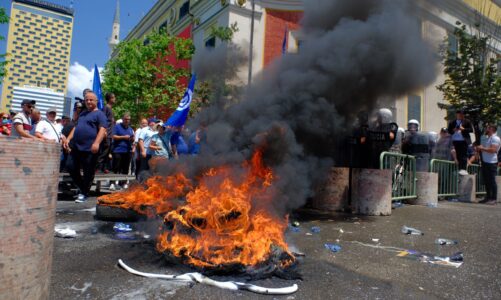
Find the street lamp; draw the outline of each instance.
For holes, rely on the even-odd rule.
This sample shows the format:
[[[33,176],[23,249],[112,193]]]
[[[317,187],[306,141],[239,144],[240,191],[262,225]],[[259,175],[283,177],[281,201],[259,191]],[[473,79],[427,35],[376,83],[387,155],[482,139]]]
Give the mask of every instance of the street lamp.
[[[248,72],[249,70],[248,77],[248,84],[250,87],[250,85],[252,81],[252,74],[253,54],[253,49],[254,37],[255,9],[255,0],[251,0],[251,4],[252,8],[251,17],[250,41],[249,58],[249,65]]]

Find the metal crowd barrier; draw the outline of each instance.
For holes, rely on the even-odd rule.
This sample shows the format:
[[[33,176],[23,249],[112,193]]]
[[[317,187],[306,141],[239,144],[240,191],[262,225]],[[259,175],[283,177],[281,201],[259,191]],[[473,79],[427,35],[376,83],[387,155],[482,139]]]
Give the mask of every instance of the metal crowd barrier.
[[[475,175],[476,177],[476,195],[482,195],[486,194],[486,189],[482,172],[481,171],[481,166],[476,164],[472,164],[468,166],[467,170],[470,175]]]
[[[405,155],[397,153],[387,152],[383,152],[380,156],[380,169],[387,169],[392,170],[392,201],[408,199],[413,199],[417,197],[416,190],[416,160],[414,156]]]
[[[438,173],[438,186],[439,184],[438,193],[438,197],[450,197],[458,195],[458,185],[459,181],[458,168],[457,164],[455,162],[435,159],[430,160],[430,172]]]

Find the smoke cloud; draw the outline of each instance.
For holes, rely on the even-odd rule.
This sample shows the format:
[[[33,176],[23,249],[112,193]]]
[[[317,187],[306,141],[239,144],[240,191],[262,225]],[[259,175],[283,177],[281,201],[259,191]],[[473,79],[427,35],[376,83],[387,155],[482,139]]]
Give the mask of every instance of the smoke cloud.
[[[418,20],[409,13],[408,1],[388,0],[339,0],[333,1],[311,0],[305,2],[305,10],[302,25],[302,43],[298,53],[282,56],[263,72],[241,98],[240,102],[224,109],[218,104],[201,112],[194,121],[195,126],[202,123],[207,125],[207,139],[199,156],[186,158],[176,168],[189,166],[188,173],[195,175],[209,167],[230,164],[236,165],[249,158],[252,152],[259,148],[265,148],[265,163],[273,169],[277,177],[276,187],[278,191],[274,205],[278,211],[283,212],[302,206],[308,197],[312,196],[312,187],[316,181],[324,177],[327,170],[334,165],[334,153],[339,147],[339,136],[343,136],[361,110],[369,111],[375,108],[380,99],[395,98],[432,83],[435,78],[437,61],[433,49],[422,40]],[[211,60],[209,64],[194,60],[194,68],[203,74],[234,74],[228,68],[238,64],[221,64],[223,55]],[[170,167],[170,172],[177,169]]]

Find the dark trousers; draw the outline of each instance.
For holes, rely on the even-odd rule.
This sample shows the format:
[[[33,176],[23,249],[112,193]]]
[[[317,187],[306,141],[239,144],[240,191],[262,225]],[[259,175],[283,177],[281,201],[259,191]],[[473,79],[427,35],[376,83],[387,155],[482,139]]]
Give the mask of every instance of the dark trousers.
[[[481,168],[484,181],[486,188],[486,199],[491,200],[496,200],[497,198],[497,186],[496,182],[497,164],[489,163],[482,163],[482,164]]]
[[[72,166],[70,170],[70,174],[74,183],[80,190],[83,195],[88,196],[90,190],[94,179],[96,167],[96,163],[98,158],[98,154],[94,154],[90,152],[73,149],[71,153]],[[80,172],[81,168],[83,171],[83,178]]]
[[[467,168],[467,158],[468,160],[467,154],[468,144],[464,141],[454,141],[453,144],[454,147],[456,152],[456,158],[457,156],[459,170],[466,170]]]
[[[148,163],[151,158],[151,155],[147,153],[146,158],[143,158],[141,155],[140,164],[140,172],[143,171],[149,170],[149,163]]]
[[[109,170],[110,168],[110,160],[109,156],[111,152],[111,139],[107,138],[105,138],[101,143],[100,148],[100,152],[98,158],[98,170],[104,171],[105,170]]]
[[[113,172],[117,174],[126,174],[126,176],[129,172],[129,168],[131,159],[131,153],[129,152],[127,153],[113,153],[113,161],[112,159],[113,167]]]

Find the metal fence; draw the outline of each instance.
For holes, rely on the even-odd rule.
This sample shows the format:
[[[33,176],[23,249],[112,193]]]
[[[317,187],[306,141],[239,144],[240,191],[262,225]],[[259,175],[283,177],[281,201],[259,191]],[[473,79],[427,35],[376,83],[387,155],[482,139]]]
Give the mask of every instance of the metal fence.
[[[442,160],[434,159],[430,161],[430,172],[438,173],[438,197],[450,197],[458,195],[458,185],[459,181],[458,172],[458,167],[455,162]]]
[[[380,156],[380,169],[387,169],[392,170],[392,200],[394,201],[408,199],[412,199],[417,197],[416,190],[416,159],[412,156],[388,152],[383,152]]]
[[[472,164],[468,166],[467,170],[470,175],[475,175],[476,177],[476,195],[482,195],[486,194],[486,189],[482,172],[481,171],[481,166],[476,164]]]

